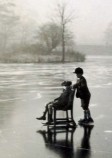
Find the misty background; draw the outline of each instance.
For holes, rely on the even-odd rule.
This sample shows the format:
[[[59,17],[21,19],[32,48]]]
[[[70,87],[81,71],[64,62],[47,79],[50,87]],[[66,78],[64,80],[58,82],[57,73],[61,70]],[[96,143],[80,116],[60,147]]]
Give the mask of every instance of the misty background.
[[[111,49],[112,45],[112,10],[111,12],[112,4],[112,0],[69,0],[71,1],[63,0],[23,0],[25,1],[19,0],[5,0],[0,2],[0,58],[2,62],[10,62],[10,58],[13,63],[19,61],[21,62],[33,62],[34,59],[31,60],[32,56],[36,59],[40,54],[46,57],[46,55],[51,56],[51,53],[54,53],[55,60],[61,51],[61,46],[60,44],[62,41],[53,47],[51,52],[48,50],[49,53],[42,53],[48,48],[43,46],[45,45],[40,44],[39,42],[44,43],[43,39],[41,38],[42,34],[38,32],[42,32],[53,20],[57,18],[56,7],[60,4],[68,5],[67,6],[65,18],[68,13],[68,15],[73,14],[73,17],[69,24],[68,22],[66,27],[68,32],[65,31],[66,35],[68,33],[69,36],[68,40],[64,39],[66,43],[66,49],[65,53],[70,51],[69,56],[73,56],[74,52],[83,62],[85,59],[85,55],[111,55],[112,53]],[[68,51],[68,47],[72,47],[73,48]],[[39,62],[40,58],[34,61]],[[36,45],[39,43],[39,47]],[[58,23],[55,25],[59,26]],[[57,27],[54,31],[56,32]],[[59,41],[59,37],[57,40]],[[49,34],[48,29],[48,36]],[[22,59],[27,59],[25,60]]]
[[[90,158],[108,158],[112,157],[112,105],[111,107],[112,99],[112,27],[112,12],[111,10],[112,0],[65,0],[61,1],[57,0],[0,0],[0,139],[0,154],[2,158],[40,158],[52,156],[54,158],[64,158],[68,156],[65,151],[66,150],[70,157],[82,157],[82,156]],[[65,80],[70,80],[74,84],[77,79],[73,72],[76,67],[82,67],[84,70],[84,76],[86,77],[90,91],[92,95],[90,105],[90,109],[95,122],[95,127],[92,132],[90,137],[83,128],[78,126],[74,134],[72,141],[74,144],[71,148],[65,138],[65,132],[57,137],[57,142],[53,143],[54,137],[54,131],[51,136],[48,135],[48,142],[46,143],[43,138],[36,130],[42,130],[47,137],[45,130],[47,128],[43,126],[41,121],[38,121],[34,118],[41,116],[45,105],[59,96],[62,91],[61,83]],[[83,111],[80,106],[80,100],[75,98],[74,101],[74,118],[77,124],[79,119],[83,117]],[[66,138],[70,138],[67,131]],[[63,112],[59,115],[64,116]],[[64,60],[67,62],[63,64]]]

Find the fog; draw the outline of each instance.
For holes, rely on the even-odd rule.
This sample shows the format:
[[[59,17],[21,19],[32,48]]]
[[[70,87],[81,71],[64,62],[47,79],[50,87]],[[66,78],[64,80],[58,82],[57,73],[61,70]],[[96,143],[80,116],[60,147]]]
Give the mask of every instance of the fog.
[[[72,27],[75,37],[76,42],[79,44],[104,44],[104,33],[107,28],[109,24],[112,20],[112,9],[111,11],[112,5],[112,1],[110,0],[72,0],[66,1],[68,0],[64,0],[62,1],[68,3],[69,7],[75,12],[75,18],[73,24],[72,22]],[[15,0],[17,6],[17,10],[22,17],[25,17],[25,20],[28,20],[31,25],[31,21],[33,21],[32,26],[36,24],[41,24],[39,23],[44,22],[52,16],[55,9],[54,9],[57,3],[62,2],[58,0],[23,0],[25,1],[19,0]],[[24,23],[24,19],[22,22]]]
[[[70,62],[71,61],[85,61],[85,55],[111,55],[112,45],[112,13],[111,8],[112,2],[109,0],[62,0],[5,0],[0,2],[0,62],[17,62],[23,62],[21,63],[30,62],[46,62],[44,60],[57,62],[64,61]]]

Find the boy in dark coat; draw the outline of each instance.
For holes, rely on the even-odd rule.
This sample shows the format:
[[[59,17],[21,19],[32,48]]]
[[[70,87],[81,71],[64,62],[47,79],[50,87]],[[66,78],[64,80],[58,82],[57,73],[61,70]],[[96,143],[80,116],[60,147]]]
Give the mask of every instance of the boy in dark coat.
[[[75,69],[74,73],[75,73],[77,77],[77,81],[76,84],[73,85],[73,88],[76,88],[77,92],[76,93],[76,97],[81,99],[81,107],[83,108],[84,112],[84,119],[80,119],[79,122],[82,123],[80,122],[84,123],[83,122],[87,123],[90,122],[94,122],[91,116],[89,108],[89,104],[91,96],[91,94],[88,88],[86,79],[85,78],[83,75],[83,69],[79,67]]]
[[[71,86],[72,82],[70,81],[65,81],[60,85],[65,86],[65,90],[64,88],[63,91],[61,95],[53,101],[47,104],[46,103],[45,110],[43,113],[43,116],[42,116],[38,118],[35,119],[42,120],[46,120],[46,115],[49,110],[49,120],[47,121],[51,122],[52,120],[52,110],[53,106],[55,108],[66,108],[67,105],[69,100],[69,97],[72,91]]]

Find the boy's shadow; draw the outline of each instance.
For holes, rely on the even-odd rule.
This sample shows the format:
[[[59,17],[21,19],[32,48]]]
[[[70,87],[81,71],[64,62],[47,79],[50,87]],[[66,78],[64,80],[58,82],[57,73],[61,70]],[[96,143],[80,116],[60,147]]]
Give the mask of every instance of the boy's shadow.
[[[75,149],[74,142],[74,136],[73,138],[76,128],[67,128],[57,127],[54,129],[42,130],[37,131],[37,133],[41,134],[43,138],[46,148],[53,151],[59,155],[60,155],[61,158],[74,158],[72,157],[81,158],[90,158],[91,156],[91,151],[90,138],[92,130],[94,126],[95,125],[91,126],[82,126],[84,130],[83,136],[81,140],[80,148],[77,148],[75,152],[74,147]]]
[[[93,129],[94,125],[81,125],[79,126],[83,127],[84,133],[83,132],[83,137],[82,137],[80,146],[77,150],[76,153],[76,157],[79,158],[83,158],[81,157],[86,158],[90,158],[91,156],[91,146],[90,141],[91,133]]]
[[[76,128],[67,128],[59,127],[55,127],[55,129],[53,129],[53,128],[46,131],[44,130],[40,130],[36,132],[39,133],[42,135],[46,148],[48,148],[50,150],[54,151],[54,153],[58,153],[56,154],[60,155],[61,158],[72,158],[75,153],[74,151],[74,147],[73,136]]]

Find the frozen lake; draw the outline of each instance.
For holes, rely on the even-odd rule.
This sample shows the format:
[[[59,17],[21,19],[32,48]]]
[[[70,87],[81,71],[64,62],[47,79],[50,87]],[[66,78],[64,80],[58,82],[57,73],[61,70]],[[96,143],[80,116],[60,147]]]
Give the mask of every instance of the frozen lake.
[[[77,63],[55,64],[0,64],[0,154],[1,158],[46,158],[44,157],[51,158],[83,158],[108,158],[112,157],[112,56],[92,56],[87,58],[87,61],[84,63]],[[84,75],[87,79],[88,83],[92,96],[90,105],[90,109],[93,117],[95,121],[93,129],[85,129],[82,127],[78,126],[75,131],[72,131],[73,136],[72,138],[73,142],[69,141],[67,146],[66,137],[66,132],[61,134],[57,134],[57,140],[55,144],[51,140],[53,135],[48,136],[45,132],[47,127],[42,126],[41,121],[37,121],[35,118],[41,115],[44,109],[45,104],[58,96],[62,90],[60,84],[64,80],[70,80],[75,84],[76,78],[73,73],[74,69],[79,66],[82,67],[85,73]],[[83,112],[81,108],[79,99],[74,99],[74,118],[77,124],[79,119],[83,116]],[[37,132],[37,131],[41,130],[41,133]],[[87,130],[89,131],[87,135]]]

